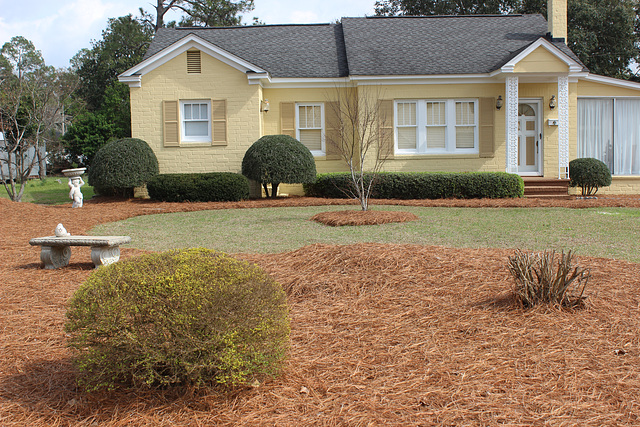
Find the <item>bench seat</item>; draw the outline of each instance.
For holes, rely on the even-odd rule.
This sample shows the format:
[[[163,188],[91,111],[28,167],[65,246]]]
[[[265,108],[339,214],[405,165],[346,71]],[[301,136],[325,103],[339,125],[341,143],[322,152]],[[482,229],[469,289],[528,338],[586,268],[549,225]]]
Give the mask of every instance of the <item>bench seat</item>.
[[[49,236],[30,239],[29,244],[33,246],[41,246],[41,259],[44,264],[44,269],[55,269],[68,265],[71,255],[71,246],[91,246],[91,258],[96,268],[103,265],[107,265],[118,261],[120,256],[119,245],[130,243],[132,239],[128,236]]]

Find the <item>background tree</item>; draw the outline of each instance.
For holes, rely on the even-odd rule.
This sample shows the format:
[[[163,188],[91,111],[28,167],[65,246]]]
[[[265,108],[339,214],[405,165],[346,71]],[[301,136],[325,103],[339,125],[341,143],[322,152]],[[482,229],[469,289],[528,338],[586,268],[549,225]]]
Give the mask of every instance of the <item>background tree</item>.
[[[348,166],[352,185],[348,188],[341,189],[347,196],[358,200],[363,211],[368,210],[370,196],[375,183],[375,175],[380,172],[384,163],[392,152],[389,148],[392,140],[392,135],[389,131],[388,121],[392,116],[392,111],[387,110],[389,106],[382,100],[382,94],[380,90],[372,88],[357,89],[344,86],[335,89],[332,94],[328,94],[326,103],[327,127],[325,138],[326,150],[329,157],[337,157],[343,160]]]
[[[636,73],[630,69],[630,62],[637,59],[639,55],[638,46],[639,39],[635,29],[638,3],[634,1],[618,0],[568,0],[568,45],[592,73],[619,78],[629,78]]]
[[[639,56],[638,46],[639,40],[636,26],[640,26],[638,22],[638,2],[634,0],[568,0],[568,45],[577,56],[593,73],[620,78],[631,78],[636,73],[629,67]],[[547,11],[547,0],[493,0],[482,2],[475,0],[377,0],[375,4],[376,14],[382,16],[415,15],[455,15],[509,13],[539,13],[546,17]]]
[[[43,154],[47,142],[55,138],[56,125],[64,120],[62,108],[76,87],[74,76],[65,71],[46,66],[41,54],[30,41],[22,37],[18,36],[5,43],[0,52],[0,122],[4,135],[4,139],[0,161],[0,177],[7,192],[12,200],[20,201],[27,181],[36,162],[40,161],[43,169],[45,156]]]
[[[151,13],[146,11],[142,8],[139,9],[141,20],[146,26],[156,32],[161,28],[165,26],[164,17],[170,10],[177,8],[181,5],[182,0],[156,0],[156,5],[153,6],[156,12],[155,16]]]
[[[178,25],[183,27],[190,26],[205,26],[209,27],[218,26],[237,26],[241,24],[242,17],[239,14],[250,11],[254,9],[254,0],[242,0],[235,2],[227,0],[184,0],[185,9],[184,10],[187,15],[183,17]]]
[[[240,0],[236,1],[226,0],[156,0],[156,4],[153,6],[155,10],[155,16],[151,13],[140,8],[141,20],[156,32],[166,25],[171,27],[176,25],[181,27],[192,26],[233,26],[240,25],[242,17],[238,14],[254,10],[254,0]],[[179,23],[174,22],[164,23],[164,16],[171,10],[179,10],[183,15]]]
[[[93,41],[91,49],[83,49],[72,59],[72,63],[80,80],[81,84],[77,93],[86,101],[87,107],[91,112],[99,110],[103,102],[107,89],[115,84],[119,84],[117,79],[118,75],[140,62],[145,54],[153,34],[150,30],[130,15],[109,19],[107,27],[102,33],[102,40]]]
[[[520,0],[490,0],[482,2],[475,0],[376,0],[375,5],[376,15],[385,16],[395,16],[440,15],[461,15],[484,14],[493,14],[512,13],[519,7]]]
[[[107,27],[102,34],[102,40],[92,42],[92,49],[83,49],[72,59],[72,63],[80,80],[80,86],[75,96],[84,103],[84,108],[77,108],[74,112],[74,120],[64,138],[67,147],[77,163],[90,164],[92,158],[99,148],[112,139],[131,137],[131,123],[128,86],[118,81],[116,76],[142,61],[152,37],[151,29],[129,15],[121,17],[109,19]]]

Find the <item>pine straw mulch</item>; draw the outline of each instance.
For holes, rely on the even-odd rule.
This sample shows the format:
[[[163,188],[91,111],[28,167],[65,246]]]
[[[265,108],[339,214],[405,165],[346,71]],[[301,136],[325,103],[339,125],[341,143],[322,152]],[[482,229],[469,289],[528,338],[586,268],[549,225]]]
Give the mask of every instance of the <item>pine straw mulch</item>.
[[[322,212],[311,217],[311,220],[330,226],[349,226],[372,225],[378,225],[395,222],[405,222],[419,220],[415,214],[405,212],[378,210],[359,211],[353,210]]]
[[[83,394],[76,390],[72,365],[63,328],[66,302],[92,270],[88,249],[74,248],[70,266],[54,271],[40,270],[39,249],[28,246],[29,238],[50,235],[59,221],[75,234],[82,234],[98,223],[153,213],[216,208],[326,204],[324,200],[300,199],[246,202],[235,204],[176,204],[130,201],[88,201],[83,209],[17,204],[0,199],[3,234],[0,257],[0,426],[161,426],[258,425],[296,426],[389,425],[640,425],[640,264],[607,259],[580,257],[577,262],[592,270],[586,309],[572,311],[541,308],[525,311],[514,307],[506,263],[511,251],[495,249],[453,249],[435,246],[360,244],[344,246],[312,245],[281,255],[238,255],[263,267],[287,288],[290,296],[292,326],[290,355],[281,376],[256,387],[228,392],[177,390]],[[556,202],[574,207],[638,205],[638,197]],[[526,199],[519,201],[475,201],[478,206],[510,205],[537,206],[552,202]],[[469,201],[448,201],[449,205],[475,205]],[[123,258],[140,251],[123,249]]]

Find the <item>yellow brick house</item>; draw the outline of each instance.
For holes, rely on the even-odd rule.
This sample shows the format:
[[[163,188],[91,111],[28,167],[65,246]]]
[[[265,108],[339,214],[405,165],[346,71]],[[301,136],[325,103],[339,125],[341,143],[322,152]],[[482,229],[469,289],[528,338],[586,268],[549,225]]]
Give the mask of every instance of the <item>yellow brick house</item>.
[[[332,154],[326,139],[331,103],[337,101],[336,89],[380,94],[380,107],[389,113],[383,125],[389,127],[389,158],[383,166],[386,171],[505,171],[527,176],[567,179],[569,160],[579,157],[594,157],[606,162],[614,176],[612,186],[604,191],[640,194],[640,84],[591,74],[566,45],[566,0],[552,0],[549,4],[549,22],[539,15],[343,18],[340,23],[309,25],[282,25],[217,28],[159,29],[143,61],[118,77],[130,86],[133,137],[147,141],[158,157],[161,173],[240,171],[242,159],[249,146],[263,135],[285,133],[302,141],[315,155],[318,172],[341,171],[347,167]]]

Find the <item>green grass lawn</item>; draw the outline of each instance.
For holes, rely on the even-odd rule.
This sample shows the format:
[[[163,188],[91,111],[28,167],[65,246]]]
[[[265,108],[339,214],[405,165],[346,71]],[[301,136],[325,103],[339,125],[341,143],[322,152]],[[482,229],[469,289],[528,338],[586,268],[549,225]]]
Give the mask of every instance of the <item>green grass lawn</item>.
[[[35,179],[31,180],[26,184],[22,199],[22,202],[28,202],[40,204],[55,205],[67,203],[73,203],[69,196],[68,178],[64,177],[49,177],[44,180]],[[94,196],[93,188],[87,184],[80,187],[86,201]],[[9,198],[8,194],[4,187],[0,185],[0,197]],[[87,182],[86,174],[82,179]],[[16,184],[16,190],[19,191],[19,186]]]
[[[165,214],[137,217],[114,223],[100,225],[92,230],[92,234],[109,235],[130,235],[133,240],[131,246],[156,251],[187,247],[208,247],[231,253],[274,253],[292,250],[312,243],[346,244],[361,242],[408,243],[477,248],[481,247],[516,248],[532,250],[574,250],[576,254],[627,260],[640,263],[640,254],[637,249],[640,238],[640,210],[627,208],[568,209],[560,208],[435,208],[392,206],[377,206],[373,209],[400,210],[417,214],[419,221],[371,226],[347,227],[329,227],[308,220],[316,213],[332,210],[356,209],[348,206],[327,206],[323,207],[242,209]]]

